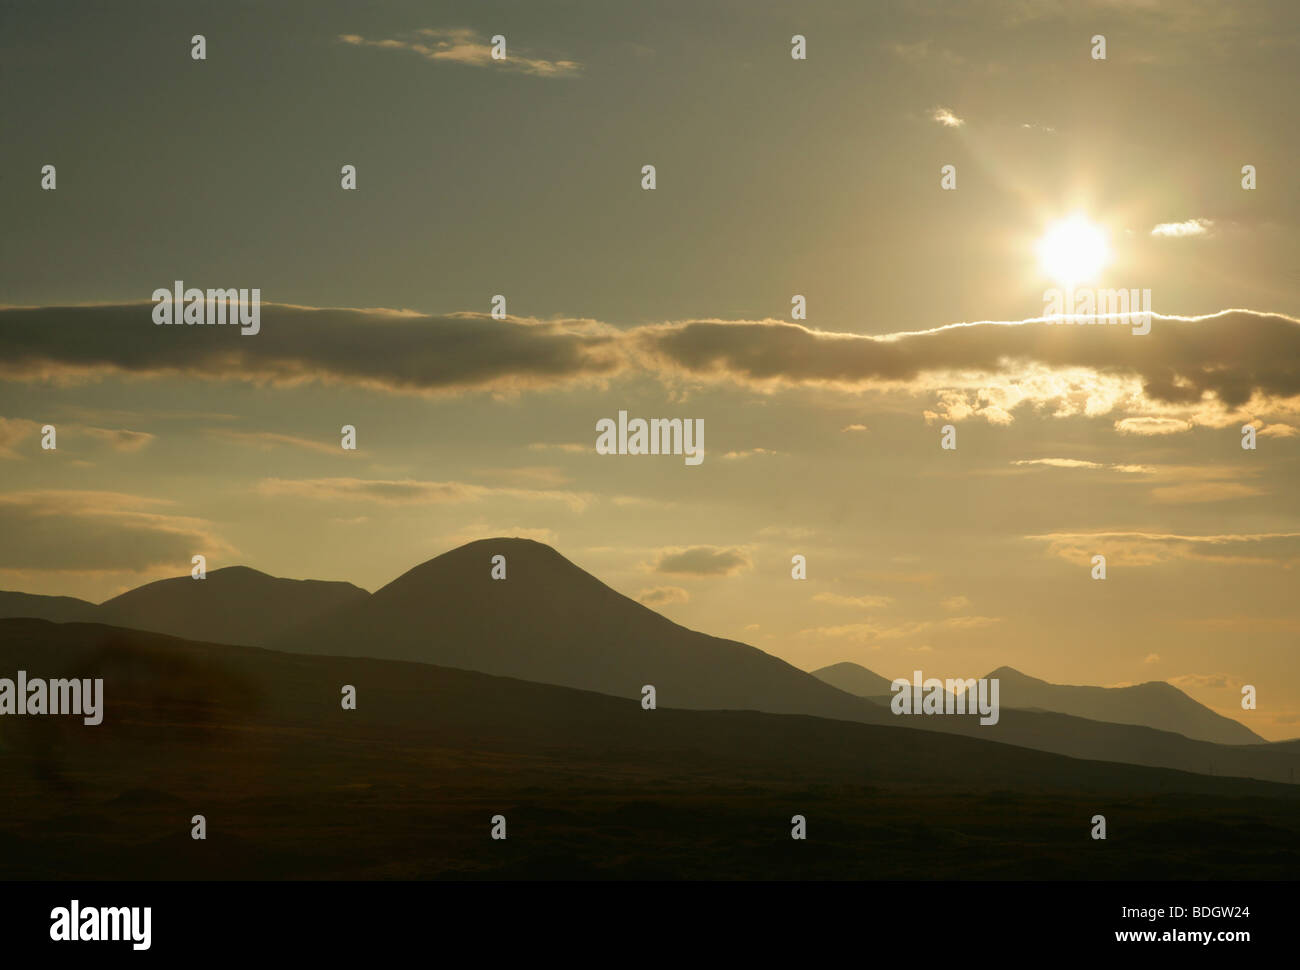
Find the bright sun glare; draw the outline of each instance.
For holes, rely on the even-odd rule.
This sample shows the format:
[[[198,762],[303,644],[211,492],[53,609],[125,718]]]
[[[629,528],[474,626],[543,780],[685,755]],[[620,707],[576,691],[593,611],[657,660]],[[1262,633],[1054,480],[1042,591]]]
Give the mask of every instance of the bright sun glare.
[[[1040,264],[1046,273],[1062,284],[1071,285],[1092,279],[1106,264],[1111,256],[1104,231],[1080,215],[1075,215],[1052,224],[1036,246]]]

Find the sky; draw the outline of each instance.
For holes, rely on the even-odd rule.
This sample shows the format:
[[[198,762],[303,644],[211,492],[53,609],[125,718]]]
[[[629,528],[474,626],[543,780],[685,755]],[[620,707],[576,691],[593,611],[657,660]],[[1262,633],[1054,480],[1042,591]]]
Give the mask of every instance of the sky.
[[[349,580],[371,590],[460,543],[497,534],[539,538],[616,589],[695,629],[751,643],[805,669],[849,659],[886,676],[980,676],[1004,663],[1053,682],[1113,685],[1165,679],[1269,738],[1300,737],[1297,462],[1300,445],[1300,196],[1294,176],[1300,13],[1293,3],[1023,2],[1005,3],[550,3],[6,4],[0,11],[0,212],[0,588],[101,600],[146,581],[188,573],[192,554],[288,577]],[[154,325],[152,293],[173,284],[260,289],[261,332]],[[1121,320],[1083,327],[1042,320],[1063,259],[1086,287],[1150,291],[1150,333]],[[597,454],[596,423],[619,414],[704,421],[705,458]],[[1086,229],[1045,254],[1042,242],[1062,224]],[[1241,685],[1257,686],[1259,709],[1240,710]],[[340,447],[342,425],[356,427],[356,451]],[[356,166],[356,190],[341,188],[341,166]],[[807,557],[807,580],[792,579],[792,556]],[[57,449],[41,448],[43,425],[57,427]],[[1107,579],[1092,579],[1094,554],[1107,557]],[[506,37],[506,59],[491,58],[492,36]],[[956,449],[940,448],[944,425],[956,428]]]

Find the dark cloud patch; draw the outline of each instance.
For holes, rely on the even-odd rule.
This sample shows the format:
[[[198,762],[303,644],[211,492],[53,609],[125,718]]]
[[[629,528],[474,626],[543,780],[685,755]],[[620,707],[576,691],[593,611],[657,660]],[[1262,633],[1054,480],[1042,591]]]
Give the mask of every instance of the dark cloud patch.
[[[386,310],[315,309],[265,304],[260,334],[246,336],[233,326],[154,325],[148,304],[135,305],[0,309],[0,378],[53,379],[107,373],[134,375],[190,375],[213,379],[292,383],[310,381],[349,383],[396,392],[431,393],[479,389],[503,392],[604,380],[632,368],[668,379],[714,380],[747,387],[828,386],[854,391],[890,387],[913,392],[979,385],[978,374],[1011,382],[1029,373],[1089,372],[1106,377],[1136,379],[1147,404],[1192,408],[1210,396],[1233,410],[1259,397],[1274,401],[1300,396],[1300,321],[1282,315],[1233,310],[1195,319],[1152,315],[1149,333],[1137,335],[1129,323],[1064,324],[1033,320],[1015,323],[984,322],[885,336],[819,331],[780,321],[693,321],[620,330],[594,321],[495,320],[481,313],[432,316]],[[1052,391],[1019,385],[1009,404],[1048,397]]]
[[[1035,364],[1053,369],[1086,368],[1102,374],[1140,377],[1147,398],[1171,404],[1192,404],[1209,392],[1230,408],[1240,407],[1256,393],[1277,399],[1300,395],[1300,321],[1280,315],[1233,310],[1201,318],[1174,318],[1153,314],[1149,333],[1138,335],[1128,323],[1064,324],[1034,320],[1013,324],[989,322],[948,326],[934,330],[879,337],[819,331],[780,321],[744,322],[702,321],[643,328],[632,337],[651,364],[696,376],[756,383],[821,384],[862,388],[882,384],[927,382],[925,375],[969,371],[1005,375]]]
[[[316,309],[263,303],[260,333],[245,335],[231,325],[155,325],[151,304],[0,309],[0,377],[61,379],[115,373],[136,376],[184,375],[211,379],[282,383],[312,381],[350,383],[398,392],[433,392],[480,388],[506,390],[548,386],[609,375],[621,366],[615,331],[589,321],[539,322],[466,313],[437,317],[385,310]]]

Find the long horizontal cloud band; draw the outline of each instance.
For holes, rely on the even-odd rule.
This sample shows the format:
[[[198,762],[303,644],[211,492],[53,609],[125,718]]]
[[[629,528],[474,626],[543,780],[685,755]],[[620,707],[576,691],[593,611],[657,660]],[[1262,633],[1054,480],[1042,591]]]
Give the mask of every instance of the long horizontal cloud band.
[[[1198,318],[1154,317],[1150,333],[1138,336],[1123,324],[1070,325],[1034,320],[1017,323],[984,322],[878,337],[812,331],[798,325],[769,321],[749,323],[699,322],[645,328],[637,337],[642,347],[660,360],[697,375],[725,375],[733,380],[856,385],[915,381],[926,373],[972,371],[1002,375],[1035,364],[1054,369],[1085,368],[1105,374],[1137,376],[1149,397],[1173,403],[1197,402],[1207,390],[1231,407],[1246,403],[1255,391],[1273,397],[1292,397],[1300,391],[1300,321],[1283,316],[1236,310]]]
[[[643,371],[668,379],[716,380],[744,386],[839,386],[853,391],[902,384],[917,390],[938,390],[953,373],[1015,375],[1037,370],[1088,370],[1102,375],[1137,379],[1147,400],[1177,405],[1190,405],[1211,394],[1227,407],[1240,407],[1258,396],[1282,400],[1300,395],[1300,321],[1282,315],[1233,310],[1197,318],[1153,316],[1150,333],[1138,336],[1125,324],[1068,325],[1041,321],[972,323],[877,337],[814,330],[782,321],[689,321],[622,329],[590,320],[539,321],[474,314],[435,316],[388,310],[321,309],[263,304],[261,333],[247,337],[231,326],[153,325],[150,304],[0,309],[0,377],[8,379],[67,378],[99,372],[141,376],[183,374],[208,378],[282,382],[321,380],[418,393],[479,389],[543,388]]]
[[[155,325],[151,318],[153,304],[0,309],[0,378],[63,378],[99,372],[141,376],[187,375],[207,378],[283,382],[315,380],[358,384],[402,392],[431,392],[514,384],[523,388],[610,374],[622,367],[617,331],[591,322],[532,322],[464,314],[437,317],[389,310],[320,309],[262,304],[260,333],[246,336],[230,325]]]

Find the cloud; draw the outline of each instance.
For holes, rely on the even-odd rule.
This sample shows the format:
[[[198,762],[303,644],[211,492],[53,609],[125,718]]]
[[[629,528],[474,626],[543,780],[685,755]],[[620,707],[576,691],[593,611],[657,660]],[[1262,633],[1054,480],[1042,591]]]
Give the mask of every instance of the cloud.
[[[347,454],[341,447],[341,437],[327,441],[311,439],[293,435],[271,432],[241,432],[222,429],[205,429],[205,434],[238,444],[259,448],[267,452],[279,444],[332,455]]]
[[[507,37],[506,57],[498,60],[492,57],[493,41],[472,30],[461,28],[440,29],[424,28],[408,34],[402,39],[371,40],[355,34],[342,34],[337,38],[343,43],[351,46],[413,52],[431,61],[446,62],[475,67],[486,67],[523,73],[537,77],[552,78],[573,77],[581,72],[581,64],[571,60],[552,60],[536,56],[530,52],[512,45]]]
[[[841,430],[843,432],[865,432],[869,430],[866,425],[857,423],[844,426]]]
[[[341,477],[295,480],[268,477],[258,484],[257,492],[270,496],[287,496],[317,500],[347,501],[358,500],[391,505],[462,504],[503,498],[565,503],[575,512],[581,512],[594,498],[590,494],[564,491],[495,487],[452,481],[441,482],[413,480],[374,480]]]
[[[1052,458],[1044,458],[1041,459],[1016,460],[1011,463],[1018,466],[1041,465],[1060,468],[1089,468],[1094,469],[1106,467],[1103,464],[1091,461],[1074,459]]]
[[[1181,625],[1189,629],[1213,631],[1217,633],[1230,633],[1235,635],[1288,634],[1300,634],[1300,618],[1294,617],[1260,616],[1229,616],[1225,617],[1206,617],[1182,621]]]
[[[528,444],[528,449],[533,450],[553,450],[571,454],[583,454],[594,453],[594,445],[577,443],[551,443],[540,442]]]
[[[1151,231],[1150,235],[1154,237],[1179,238],[1210,235],[1214,224],[1211,219],[1197,218],[1178,223],[1164,223],[1156,225]]]
[[[1064,469],[1105,470],[1128,475],[1154,474],[1162,470],[1159,466],[1127,464],[1121,463],[1102,463],[1089,460],[1060,458],[1042,458],[1015,460],[1010,463],[1015,466],[1039,466]]]
[[[642,496],[628,495],[617,495],[609,498],[610,503],[617,507],[650,507],[666,509],[675,507],[677,503],[659,499]]]
[[[511,482],[522,487],[534,487],[555,488],[572,483],[573,479],[554,466],[520,466],[511,468],[484,469],[477,473],[483,477],[491,479],[499,479]]]
[[[1146,664],[1152,664],[1160,662],[1160,656],[1155,653],[1150,653],[1144,658],[1143,663]]]
[[[1192,422],[1172,418],[1150,417],[1134,417],[1117,420],[1114,425],[1117,431],[1126,434],[1149,436],[1164,435],[1186,432],[1192,430]]]
[[[1257,437],[1271,437],[1286,438],[1293,437],[1300,434],[1300,430],[1294,426],[1282,423],[1276,423],[1257,427]]]
[[[928,416],[950,419],[978,416],[995,423],[1010,423],[1015,409],[1029,405],[1058,417],[1128,412],[1118,429],[1130,433],[1153,433],[1198,425],[1226,427],[1236,410],[1295,412],[1300,410],[1300,321],[1281,315],[1234,310],[1197,318],[1152,315],[1151,332],[1139,336],[1123,325],[1068,326],[1037,319],[1014,323],[987,322],[949,325],[932,330],[876,336],[819,331],[783,321],[738,322],[704,321],[644,326],[629,334],[647,365],[676,378],[741,384],[756,390],[817,386],[853,392],[875,390],[938,394],[940,406]]]
[[[263,303],[260,334],[245,336],[234,328],[200,325],[157,326],[151,322],[151,304],[0,309],[0,379],[67,382],[111,376],[131,378],[179,377],[291,386],[309,383],[352,385],[391,392],[433,394],[485,389],[500,393],[601,381],[623,367],[616,330],[592,321],[493,320],[488,314],[427,315],[395,310],[318,309]]]
[[[964,120],[956,116],[949,108],[937,107],[931,111],[931,119],[944,126],[954,128],[963,126],[965,124]]]
[[[971,601],[965,596],[955,596],[941,601],[942,608],[948,611],[955,611],[967,608],[971,605]]]
[[[19,459],[23,457],[17,450],[17,446],[28,439],[39,435],[41,425],[37,422],[25,419],[0,417],[0,458],[13,459]]]
[[[747,450],[730,451],[721,456],[725,459],[732,460],[744,459],[757,456],[778,456],[783,453],[759,447]]]
[[[717,575],[732,575],[751,568],[753,563],[743,549],[708,546],[695,546],[687,548],[674,547],[659,550],[650,565],[653,570],[658,572],[704,576]]]
[[[1151,495],[1156,501],[1166,503],[1200,503],[1242,498],[1267,494],[1263,488],[1242,483],[1230,482],[1198,482],[1152,488]]]
[[[218,537],[206,520],[170,512],[173,502],[121,493],[73,490],[17,491],[0,496],[0,570],[64,570],[68,563],[76,562],[78,572],[145,571],[166,566],[175,574],[188,571],[192,555],[224,556],[233,553],[233,547]]]
[[[1103,470],[1117,472],[1129,477],[1132,482],[1142,484],[1170,482],[1151,488],[1150,495],[1157,502],[1168,504],[1186,504],[1243,498],[1267,494],[1264,488],[1237,480],[1258,475],[1258,469],[1250,466],[1216,465],[1155,465],[1105,464],[1089,461],[1070,459],[1036,459],[1013,461],[1013,465],[1021,466],[1038,465],[1069,469]]]
[[[1079,565],[1089,565],[1093,555],[1106,555],[1108,565],[1151,566],[1179,560],[1238,565],[1289,565],[1300,560],[1300,533],[1282,533],[1191,535],[1115,531],[1086,533],[1055,533],[1025,536],[1025,540],[1046,543],[1049,553]]]
[[[675,603],[689,602],[690,596],[687,590],[674,586],[660,586],[641,590],[636,599],[645,606],[660,606]]]
[[[114,450],[127,453],[139,452],[156,438],[154,434],[124,429],[109,429],[93,427],[85,427],[78,430],[83,433],[97,440],[105,442]]]
[[[96,441],[103,442],[116,451],[124,453],[139,452],[155,439],[153,434],[125,429],[112,429],[70,424],[56,426],[57,439],[60,444],[83,435]],[[40,437],[42,424],[32,420],[11,418],[0,418],[0,458],[22,459],[23,455],[17,449],[18,444],[31,440],[34,447]]]
[[[265,304],[261,333],[250,337],[219,327],[155,327],[146,305],[0,309],[0,380],[64,382],[113,375],[125,378],[175,376],[289,386],[310,382],[350,385],[396,393],[439,394],[485,391],[500,394],[606,384],[619,375],[650,374],[669,386],[726,384],[762,394],[793,387],[934,397],[926,420],[978,418],[1006,426],[1023,409],[1058,417],[1111,415],[1117,432],[1138,435],[1166,434],[1198,427],[1225,428],[1246,419],[1279,429],[1300,412],[1300,319],[1237,309],[1195,318],[1153,315],[1151,332],[1136,337],[1126,325],[1069,326],[1038,319],[1016,322],[980,322],[878,336],[820,331],[781,321],[700,320],[619,328],[592,320],[491,319],[487,314],[463,313],[433,316],[404,311],[320,309]]]
[[[827,592],[815,594],[812,598],[816,602],[869,609],[884,607],[893,602],[892,598],[887,596],[867,595],[855,597],[845,596]]]
[[[1179,688],[1239,688],[1242,682],[1240,679],[1227,674],[1217,673],[1215,674],[1190,674],[1169,678],[1167,682]]]
[[[922,634],[958,630],[967,631],[987,628],[1001,622],[1001,618],[980,616],[962,616],[938,620],[914,621],[896,624],[878,623],[859,623],[813,628],[800,631],[804,635],[811,635],[827,639],[874,640],[893,640],[904,639]]]

